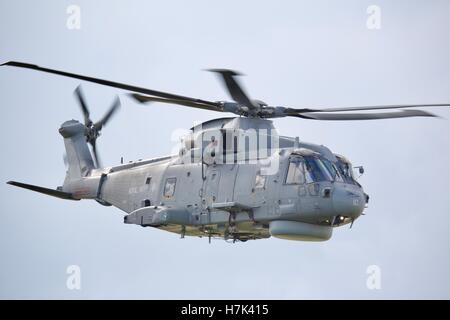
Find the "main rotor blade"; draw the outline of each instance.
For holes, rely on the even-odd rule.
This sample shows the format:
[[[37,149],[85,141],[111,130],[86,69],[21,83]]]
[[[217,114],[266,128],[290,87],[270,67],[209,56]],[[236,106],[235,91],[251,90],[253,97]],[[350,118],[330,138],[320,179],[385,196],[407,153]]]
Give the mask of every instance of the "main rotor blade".
[[[112,116],[118,109],[120,106],[120,101],[119,97],[116,97],[112,105],[108,111],[101,120],[97,121],[94,125],[95,129],[99,130],[98,131],[102,129],[102,128],[109,120]]]
[[[425,111],[419,110],[404,110],[396,112],[376,113],[348,113],[344,114],[324,113],[305,113],[291,114],[287,114],[287,116],[291,116],[298,117],[306,119],[319,120],[365,120],[388,119],[393,118],[416,117],[438,117],[431,113]]]
[[[190,107],[213,111],[223,112],[223,108],[219,105],[221,104],[215,102],[206,104],[207,103],[201,103],[184,100],[174,99],[161,98],[157,97],[146,96],[134,93],[129,95],[141,103],[152,102],[156,102],[172,104],[176,104]]]
[[[90,113],[88,109],[84,95],[81,88],[81,85],[80,85],[75,89],[74,93],[78,100],[81,107],[84,118],[84,122],[86,126],[90,126],[92,123],[91,119],[90,118]]]
[[[324,109],[308,108],[294,109],[296,108],[287,108],[287,112],[336,112],[359,111],[381,110],[386,109],[399,109],[417,107],[435,107],[450,106],[450,103],[444,103],[442,104],[416,104],[394,105],[389,105],[367,106],[348,107],[344,108],[328,108]]]
[[[227,88],[229,93],[233,100],[252,109],[256,107],[255,106],[234,77],[240,75],[239,73],[231,70],[225,69],[209,69],[208,71],[217,73],[221,76],[224,83]]]
[[[160,91],[130,85],[112,81],[91,77],[81,75],[58,70],[41,67],[31,64],[13,61],[8,62],[0,65],[1,66],[11,66],[28,69],[49,73],[82,80],[113,87],[125,90],[141,93],[143,94],[156,96],[169,99],[185,100],[188,101],[208,104],[213,102],[184,96],[183,96]]]

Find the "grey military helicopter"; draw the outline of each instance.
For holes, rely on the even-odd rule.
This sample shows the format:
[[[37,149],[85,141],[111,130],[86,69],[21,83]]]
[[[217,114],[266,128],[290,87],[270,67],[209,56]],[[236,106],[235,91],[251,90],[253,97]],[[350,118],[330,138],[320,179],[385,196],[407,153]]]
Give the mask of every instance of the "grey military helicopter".
[[[64,122],[58,131],[64,138],[68,167],[63,185],[53,189],[12,181],[8,184],[68,200],[92,199],[103,205],[116,207],[125,212],[124,223],[161,229],[186,236],[221,238],[235,242],[274,237],[291,240],[322,241],[331,239],[333,228],[353,223],[363,212],[370,198],[355,177],[351,162],[343,156],[334,153],[327,147],[301,141],[296,137],[279,136],[270,118],[293,117],[314,120],[368,120],[409,117],[435,117],[427,111],[407,109],[413,107],[430,107],[449,106],[450,104],[392,105],[325,109],[270,106],[262,101],[250,99],[237,80],[238,72],[221,69],[211,70],[220,76],[233,101],[207,101],[46,68],[14,61],[2,65],[30,69],[79,79],[130,91],[130,96],[141,103],[158,102],[233,114],[238,116],[210,120],[193,127],[183,139],[178,154],[106,167],[100,165],[96,142],[103,127],[120,106],[117,98],[103,119],[95,123],[90,119],[89,110],[79,87],[75,92],[84,116],[84,124],[74,120]],[[392,110],[388,112],[366,113],[374,110]],[[359,167],[359,173],[363,174],[363,168]],[[92,145],[92,154],[87,145]]]

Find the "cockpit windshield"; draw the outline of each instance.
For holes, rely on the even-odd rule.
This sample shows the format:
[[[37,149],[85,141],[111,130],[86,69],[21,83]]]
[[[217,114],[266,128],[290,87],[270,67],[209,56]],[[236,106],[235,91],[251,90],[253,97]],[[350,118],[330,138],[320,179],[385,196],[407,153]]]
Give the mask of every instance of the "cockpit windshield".
[[[343,181],[339,172],[335,166],[329,161],[321,157],[310,155],[300,156],[292,157],[290,160],[288,171],[286,179],[286,184],[298,184],[325,181]]]

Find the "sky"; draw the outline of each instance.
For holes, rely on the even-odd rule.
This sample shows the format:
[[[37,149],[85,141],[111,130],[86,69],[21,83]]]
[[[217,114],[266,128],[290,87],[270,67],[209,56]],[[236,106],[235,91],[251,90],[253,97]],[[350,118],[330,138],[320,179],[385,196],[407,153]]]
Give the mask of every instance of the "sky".
[[[61,185],[65,174],[63,141],[57,130],[65,120],[82,118],[72,92],[81,82],[94,120],[99,119],[119,94],[122,104],[121,110],[103,130],[98,142],[100,155],[106,165],[118,164],[123,156],[125,161],[166,155],[174,148],[176,134],[197,122],[223,116],[213,112],[169,105],[139,105],[127,97],[124,91],[71,79],[10,67],[0,67],[1,116],[0,135],[0,299],[283,299],[450,299],[450,204],[448,195],[449,167],[450,108],[428,109],[441,117],[339,122],[311,121],[293,118],[275,119],[274,123],[281,134],[324,145],[366,169],[359,181],[370,196],[370,205],[350,230],[347,225],[336,230],[328,242],[293,242],[274,238],[233,244],[218,240],[187,238],[155,229],[123,224],[123,215],[118,209],[101,206],[94,201],[65,201],[9,186],[5,182],[15,180],[50,187]],[[227,100],[227,94],[214,75],[203,70],[209,68],[230,68],[246,74],[241,80],[251,97],[271,104],[298,107],[345,107],[365,105],[450,102],[450,1],[349,1],[154,1],[50,1],[0,0],[0,63],[15,60],[209,100]],[[69,266],[79,266],[81,288],[71,289],[67,286]],[[368,8],[375,4],[380,11],[379,29],[368,28]],[[80,29],[67,28],[71,4],[80,8]],[[378,288],[367,285],[372,265],[379,269]]]

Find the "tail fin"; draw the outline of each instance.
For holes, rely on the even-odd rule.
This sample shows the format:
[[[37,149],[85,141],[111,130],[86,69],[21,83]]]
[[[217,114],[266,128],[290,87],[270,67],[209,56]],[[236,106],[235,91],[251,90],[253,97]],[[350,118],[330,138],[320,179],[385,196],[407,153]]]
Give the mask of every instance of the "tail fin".
[[[86,137],[85,133],[86,127],[82,124],[74,120],[63,122],[59,131],[64,138],[64,142],[67,155],[68,164],[68,168],[65,180],[63,186],[56,189],[51,189],[34,185],[13,181],[7,182],[8,184],[62,199],[71,200],[79,200],[82,198],[95,198],[97,191],[96,185],[85,185],[82,178],[88,176],[95,165],[90,151],[86,141]],[[83,193],[81,194],[76,190],[82,188]]]
[[[91,170],[95,168],[94,162],[86,141],[85,130],[85,126],[74,119],[63,123],[59,131],[64,138],[64,142],[67,155],[68,169],[66,179],[70,180],[79,179],[88,175]]]

